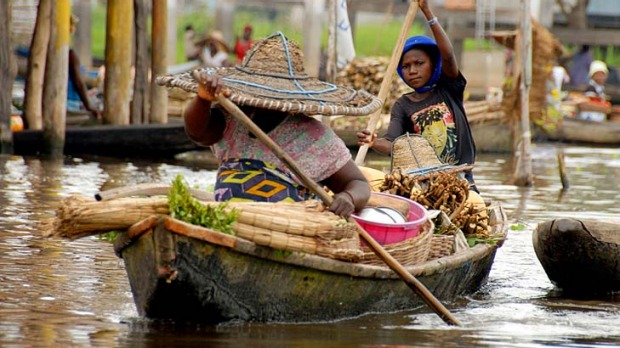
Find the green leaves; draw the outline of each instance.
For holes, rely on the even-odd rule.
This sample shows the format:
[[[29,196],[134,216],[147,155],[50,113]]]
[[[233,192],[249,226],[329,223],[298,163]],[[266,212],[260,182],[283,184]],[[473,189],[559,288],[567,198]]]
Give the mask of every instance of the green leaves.
[[[177,175],[172,184],[168,197],[170,215],[174,218],[191,224],[205,227],[228,234],[234,234],[232,226],[237,219],[239,212],[234,209],[226,211],[227,204],[223,203],[212,206],[203,204],[189,194],[188,186],[181,175]]]

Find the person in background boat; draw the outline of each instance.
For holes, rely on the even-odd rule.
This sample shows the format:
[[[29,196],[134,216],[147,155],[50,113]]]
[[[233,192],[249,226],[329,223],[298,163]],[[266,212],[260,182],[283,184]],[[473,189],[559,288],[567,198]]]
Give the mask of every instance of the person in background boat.
[[[243,30],[243,34],[241,38],[237,37],[235,41],[234,52],[237,58],[237,63],[241,63],[246,54],[253,44],[252,35],[253,29],[251,25],[246,25]]]
[[[609,72],[607,65],[603,62],[599,60],[595,60],[590,64],[589,71],[589,78],[588,85],[583,93],[587,96],[597,98],[601,101],[606,101],[607,98],[605,92],[605,85]]]
[[[211,146],[220,164],[215,185],[215,197],[217,201],[244,200],[276,202],[281,201],[299,201],[313,198],[312,193],[304,187],[287,166],[260,140],[216,102],[217,96],[221,93],[242,108],[246,115],[285,151],[308,177],[334,192],[333,202],[328,208],[336,214],[345,217],[364,208],[370,196],[369,183],[352,160],[350,152],[341,139],[328,127],[309,115],[330,115],[336,112],[349,115],[367,115],[380,107],[378,99],[370,94],[331,84],[307,76],[303,64],[303,54],[297,44],[288,40],[282,33],[277,33],[254,44],[242,66],[216,69],[203,69],[198,72],[198,94],[188,105],[184,114],[186,133],[198,145]]]
[[[609,72],[606,64],[599,60],[595,60],[590,64],[589,73],[589,80],[584,95],[588,97],[589,101],[586,106],[580,106],[580,111],[577,118],[593,121],[605,121],[607,118],[607,113],[611,111],[611,104],[607,101],[607,97],[605,93],[605,85]]]
[[[189,24],[185,27],[184,40],[184,48],[186,59],[189,61],[200,59],[200,47],[196,43],[196,34],[193,25]]]
[[[466,80],[459,70],[451,42],[429,6],[429,1],[421,0],[418,5],[427,20],[435,40],[425,36],[413,36],[406,40],[397,69],[399,75],[414,91],[403,95],[397,100],[392,108],[390,121],[387,132],[382,138],[377,138],[377,133],[371,134],[367,129],[357,133],[360,146],[366,144],[379,153],[390,154],[392,142],[398,137],[408,132],[422,135],[433,147],[438,157],[442,162],[450,164],[474,164],[476,151],[474,142],[464,109],[463,103]],[[473,190],[477,191],[471,170],[467,170],[465,176],[472,186]]]
[[[589,67],[593,60],[593,55],[590,49],[590,45],[582,45],[579,51],[573,54],[571,61],[569,72],[571,84],[578,87],[581,86],[585,86],[588,82],[589,77],[588,75]]]
[[[203,66],[210,67],[227,67],[232,65],[229,59],[229,54],[230,50],[224,41],[223,36],[220,31],[213,31],[212,33],[200,41],[199,45],[202,47],[200,55],[200,59]]]
[[[82,67],[77,54],[73,48],[69,48],[69,59],[67,99],[67,111],[77,113],[88,112],[96,119],[101,118],[101,111],[95,107],[95,103],[88,90],[82,75]],[[79,20],[75,15],[71,15],[70,20],[70,32],[71,34],[75,33],[77,23]]]

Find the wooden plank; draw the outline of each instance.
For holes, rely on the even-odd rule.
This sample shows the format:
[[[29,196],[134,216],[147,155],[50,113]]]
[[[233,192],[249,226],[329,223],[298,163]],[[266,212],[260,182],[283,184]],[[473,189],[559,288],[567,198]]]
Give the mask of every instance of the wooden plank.
[[[129,228],[128,229],[125,234],[128,240],[132,240],[146,232],[153,229],[157,224],[157,223],[161,218],[161,216],[153,215],[136,223]]]
[[[225,247],[234,248],[236,244],[237,238],[233,236],[218,232],[202,227],[189,224],[166,216],[163,220],[164,225],[168,230],[173,231],[178,234],[183,235],[188,237],[205,241]]]
[[[550,30],[557,38],[561,42],[567,44],[577,44],[575,45],[588,44],[594,46],[600,45],[603,46],[620,46],[620,36],[617,29],[603,29],[595,28],[583,30],[584,29],[576,29],[555,27]]]

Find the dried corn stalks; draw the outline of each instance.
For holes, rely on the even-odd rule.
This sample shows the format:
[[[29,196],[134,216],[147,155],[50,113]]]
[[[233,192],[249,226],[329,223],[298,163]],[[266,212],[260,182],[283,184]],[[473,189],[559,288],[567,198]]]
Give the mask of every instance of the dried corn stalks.
[[[469,194],[469,186],[466,180],[461,179],[454,173],[441,173],[431,176],[419,176],[407,175],[401,169],[397,169],[386,175],[381,191],[409,198],[423,205],[425,208],[444,212],[456,226],[462,230],[465,235],[488,236],[490,230],[488,224],[488,218],[483,212],[487,208],[479,208],[467,201]]]

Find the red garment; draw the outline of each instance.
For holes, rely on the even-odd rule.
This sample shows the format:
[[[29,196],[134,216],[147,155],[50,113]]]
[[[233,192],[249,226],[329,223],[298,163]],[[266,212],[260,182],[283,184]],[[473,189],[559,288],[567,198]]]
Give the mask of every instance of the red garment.
[[[237,62],[241,62],[252,45],[253,43],[251,39],[244,42],[243,40],[239,39],[238,38],[235,44],[234,51],[237,57]]]

